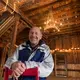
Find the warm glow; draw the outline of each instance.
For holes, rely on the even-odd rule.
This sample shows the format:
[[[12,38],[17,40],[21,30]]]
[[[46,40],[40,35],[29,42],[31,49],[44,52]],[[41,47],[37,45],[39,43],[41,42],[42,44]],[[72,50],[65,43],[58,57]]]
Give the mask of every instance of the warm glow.
[[[17,0],[17,3],[20,5],[24,4],[26,1],[27,0]]]
[[[38,27],[41,29],[42,29],[42,27]]]
[[[60,31],[58,28],[58,33]]]
[[[45,22],[44,21],[45,26],[44,30],[46,30],[50,28],[54,28],[58,31],[60,31],[60,30],[56,24],[57,24],[57,21],[56,21],[49,19]]]
[[[6,2],[5,11],[7,8],[7,6],[9,2],[9,0],[6,0]]]
[[[7,0],[6,3],[7,5],[9,1],[9,0]]]
[[[16,3],[14,3],[14,12],[16,9]]]
[[[80,50],[79,46],[78,48],[74,48],[68,49],[61,49],[57,48],[53,50],[51,50],[52,53],[56,51],[61,52],[70,52],[74,50]]]
[[[80,48],[76,48],[79,49],[80,49]]]
[[[62,23],[58,21],[55,19],[54,20],[53,12],[51,10],[50,12],[47,17],[47,18],[44,23],[45,25],[44,30],[51,29],[49,28],[53,28],[56,29],[59,33],[60,29],[59,26],[63,25],[62,24]]]
[[[62,25],[62,23],[59,24]]]

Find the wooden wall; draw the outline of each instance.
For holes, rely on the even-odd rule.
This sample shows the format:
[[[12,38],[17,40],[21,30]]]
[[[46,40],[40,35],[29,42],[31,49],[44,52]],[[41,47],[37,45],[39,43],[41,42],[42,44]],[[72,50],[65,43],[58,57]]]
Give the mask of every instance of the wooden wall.
[[[52,35],[49,39],[48,37],[49,41],[48,39],[48,44],[52,50],[55,49],[67,49],[76,48],[80,48],[80,33],[76,33],[72,34],[68,34],[55,36],[52,37]]]
[[[49,45],[51,50],[53,50],[53,56],[54,54],[55,53],[60,52],[58,53],[63,54],[61,53],[66,54],[67,70],[68,70],[67,73],[68,75],[66,76],[71,77],[80,77],[80,33],[72,33],[74,34],[70,34],[58,35],[54,36],[51,38],[47,38],[49,39],[48,42],[49,42],[48,45]],[[62,65],[58,66],[60,65],[56,66],[55,67],[61,70],[59,71],[57,72],[60,73],[60,74],[65,72],[63,71],[64,69],[64,64]]]

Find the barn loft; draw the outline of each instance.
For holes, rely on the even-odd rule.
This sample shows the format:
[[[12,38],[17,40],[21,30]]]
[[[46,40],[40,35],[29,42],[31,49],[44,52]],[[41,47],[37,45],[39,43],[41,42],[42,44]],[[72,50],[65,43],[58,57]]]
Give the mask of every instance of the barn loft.
[[[80,77],[80,0],[0,0],[0,77],[3,77],[3,67],[7,58],[12,55],[14,51],[18,46],[20,44],[28,40],[28,33],[31,27],[37,26],[42,30],[43,34],[43,40],[50,46],[51,54],[53,55],[54,63],[55,63],[53,72],[52,73],[48,80],[65,80],[70,78],[70,80],[75,79],[73,80],[78,80],[80,79],[76,79]]]

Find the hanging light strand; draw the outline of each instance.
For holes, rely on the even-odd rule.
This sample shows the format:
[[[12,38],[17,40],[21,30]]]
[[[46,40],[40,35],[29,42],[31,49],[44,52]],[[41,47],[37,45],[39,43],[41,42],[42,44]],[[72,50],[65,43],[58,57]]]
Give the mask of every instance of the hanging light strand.
[[[70,52],[74,50],[80,50],[79,46],[78,48],[73,48],[65,49],[61,49],[57,48],[53,50],[50,50],[51,52],[52,53],[56,51],[61,52]]]
[[[7,10],[7,5],[8,7],[9,0],[6,0],[6,3],[5,10]]]

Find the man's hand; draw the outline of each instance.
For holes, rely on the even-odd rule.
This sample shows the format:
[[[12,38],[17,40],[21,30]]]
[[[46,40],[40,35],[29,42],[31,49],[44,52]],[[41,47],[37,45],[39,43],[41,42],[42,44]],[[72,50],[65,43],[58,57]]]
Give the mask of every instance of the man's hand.
[[[20,75],[22,75],[26,68],[25,64],[19,61],[20,62],[14,62],[11,66],[11,68],[13,72],[12,74],[14,78],[15,76],[16,80]]]

